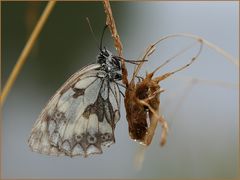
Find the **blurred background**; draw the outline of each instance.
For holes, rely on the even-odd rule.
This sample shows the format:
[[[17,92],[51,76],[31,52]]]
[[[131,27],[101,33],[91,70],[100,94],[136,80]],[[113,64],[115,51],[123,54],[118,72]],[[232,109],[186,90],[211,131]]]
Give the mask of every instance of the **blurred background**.
[[[131,140],[128,135],[128,128],[123,103],[121,111],[121,118],[115,130],[116,143],[109,148],[105,148],[104,153],[86,158],[52,157],[31,152],[27,144],[27,140],[34,122],[48,100],[69,76],[87,64],[94,63],[99,51],[86,21],[86,16],[90,19],[93,29],[99,41],[105,22],[105,16],[102,2],[58,2],[52,12],[7,99],[3,109],[3,134],[2,155],[1,155],[3,178],[164,178],[235,178],[238,174],[239,130],[238,95],[238,71],[236,67],[219,54],[205,46],[199,58],[192,66],[161,83],[162,88],[166,90],[161,96],[161,111],[170,126],[168,141],[165,147],[160,148],[159,141],[161,129],[158,128],[151,146],[147,149],[141,171],[134,168],[133,161],[139,147],[138,143]],[[141,56],[146,48],[162,36],[173,33],[185,32],[199,35],[219,46],[238,59],[239,21],[238,2],[111,2],[112,9],[124,49],[124,56],[128,59],[136,59]],[[47,2],[2,2],[1,57],[1,65],[2,85],[4,85],[24,46]],[[142,68],[142,75],[151,71],[167,59],[192,42],[185,38],[174,38],[160,44],[148,63]],[[190,51],[156,73],[156,76],[172,70],[189,61],[196,52],[199,46],[194,46]],[[116,53],[109,31],[104,35],[104,45],[114,53]],[[188,83],[190,78],[204,79],[210,82]],[[130,77],[134,65],[128,65]]]

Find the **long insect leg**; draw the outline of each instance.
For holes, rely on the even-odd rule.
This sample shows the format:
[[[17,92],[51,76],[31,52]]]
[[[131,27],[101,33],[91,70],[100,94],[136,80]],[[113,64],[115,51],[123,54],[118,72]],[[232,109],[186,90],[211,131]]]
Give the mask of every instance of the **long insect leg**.
[[[138,80],[138,82],[141,82],[144,78],[140,76],[136,76],[136,77]]]
[[[121,57],[119,57],[119,58],[124,60],[125,62],[136,65],[139,65],[141,63],[149,61],[144,59],[140,60],[133,60],[125,59]]]

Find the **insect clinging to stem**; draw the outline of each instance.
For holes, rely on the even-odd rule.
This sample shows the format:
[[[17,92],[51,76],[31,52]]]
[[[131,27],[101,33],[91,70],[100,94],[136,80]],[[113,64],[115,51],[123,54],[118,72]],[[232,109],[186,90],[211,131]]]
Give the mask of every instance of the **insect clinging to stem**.
[[[126,83],[125,100],[124,98],[127,119],[128,123],[130,137],[135,140],[146,146],[150,145],[156,128],[159,121],[162,128],[161,138],[160,143],[162,147],[165,144],[168,130],[168,126],[166,121],[163,117],[160,112],[160,101],[159,99],[160,95],[164,90],[160,87],[159,83],[177,72],[183,70],[192,64],[197,58],[200,54],[202,50],[203,43],[201,39],[197,39],[197,43],[201,43],[199,49],[196,55],[192,58],[190,62],[175,70],[156,77],[153,75],[164,66],[170,62],[175,58],[194,45],[187,47],[167,60],[150,73],[147,73],[144,78],[138,76],[139,71],[145,62],[142,62],[136,66],[130,81]],[[169,38],[183,35],[173,34],[175,35],[169,35],[162,38],[158,41],[149,47],[142,59],[147,59],[154,51],[157,44],[162,41]],[[139,78],[139,82],[135,83],[135,78]]]

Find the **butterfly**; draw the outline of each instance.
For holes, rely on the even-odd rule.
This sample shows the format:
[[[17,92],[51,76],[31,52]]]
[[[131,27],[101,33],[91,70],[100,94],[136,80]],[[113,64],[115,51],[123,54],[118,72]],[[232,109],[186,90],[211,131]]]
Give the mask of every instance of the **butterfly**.
[[[64,155],[72,157],[80,155],[86,157],[92,154],[102,154],[102,146],[109,146],[115,142],[114,131],[116,124],[120,118],[120,89],[118,83],[122,78],[120,70],[121,70],[120,57],[113,55],[110,51],[105,48],[102,48],[102,41],[101,39],[100,51],[96,63],[84,67],[74,74],[60,87],[47,104],[40,114],[32,129],[28,143],[32,151],[44,154],[60,156]]]

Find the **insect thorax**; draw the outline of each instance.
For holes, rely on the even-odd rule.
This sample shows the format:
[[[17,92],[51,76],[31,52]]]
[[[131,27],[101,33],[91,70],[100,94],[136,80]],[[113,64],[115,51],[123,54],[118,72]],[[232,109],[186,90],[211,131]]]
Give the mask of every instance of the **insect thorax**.
[[[97,64],[98,62],[101,66],[101,70],[102,70],[106,72],[106,77],[111,81],[118,81],[122,79],[122,75],[120,73],[121,68],[120,59],[119,57],[115,56],[109,51],[105,49],[103,51],[102,49],[100,53],[97,57]]]

